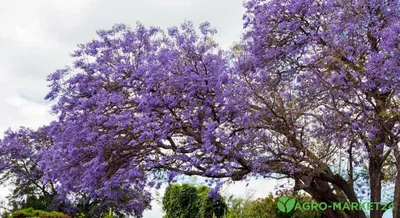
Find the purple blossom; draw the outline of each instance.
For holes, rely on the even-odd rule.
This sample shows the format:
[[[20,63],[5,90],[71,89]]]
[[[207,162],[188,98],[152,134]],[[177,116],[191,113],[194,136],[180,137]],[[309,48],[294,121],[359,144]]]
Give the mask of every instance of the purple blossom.
[[[350,163],[366,168],[377,175],[382,171],[381,164],[363,164],[368,163],[381,163],[385,147],[396,147],[399,123],[397,106],[400,87],[399,36],[400,31],[398,3],[386,1],[278,1],[248,0],[246,4],[244,36],[242,42],[229,51],[223,51],[211,38],[216,32],[207,22],[200,25],[198,33],[191,22],[167,29],[167,33],[156,27],[146,27],[139,22],[134,30],[120,23],[111,29],[98,31],[98,39],[79,46],[72,56],[75,61],[72,66],[56,71],[48,77],[51,90],[45,99],[56,100],[52,112],[58,115],[58,120],[49,126],[48,145],[37,156],[37,165],[44,174],[42,181],[60,182],[56,192],[63,194],[82,192],[93,198],[107,197],[112,202],[125,197],[129,199],[123,210],[140,215],[148,206],[151,196],[146,187],[159,188],[163,182],[172,182],[178,174],[199,175],[221,179],[243,180],[254,175],[269,177],[284,175],[297,180],[311,178],[313,183],[325,187],[329,195],[341,200],[329,187],[346,188],[345,197],[354,194],[346,180],[336,185],[337,177],[332,178],[338,167],[348,167],[342,172],[350,172]],[[8,132],[0,154],[4,156],[0,169],[12,167],[7,155],[17,158],[30,156],[33,150],[17,139],[20,133]],[[312,195],[325,196],[320,189],[311,186],[306,188]],[[209,196],[216,197],[222,183],[218,183]],[[377,188],[382,180],[371,180]],[[23,182],[20,171],[14,174]],[[20,135],[31,135],[29,130]],[[299,181],[306,186],[308,181]],[[380,202],[380,197],[371,200]]]

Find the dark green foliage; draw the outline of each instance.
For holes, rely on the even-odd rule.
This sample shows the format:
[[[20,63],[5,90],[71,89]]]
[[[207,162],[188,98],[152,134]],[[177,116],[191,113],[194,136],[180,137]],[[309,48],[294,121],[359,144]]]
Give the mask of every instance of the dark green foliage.
[[[215,201],[210,197],[208,197],[208,193],[210,190],[210,188],[206,186],[200,186],[196,189],[199,197],[200,202],[201,200],[200,207],[200,217],[208,218],[212,218],[214,216],[213,215],[218,218],[223,217],[224,215],[228,210],[228,206],[225,201],[225,200],[222,196],[216,201]]]
[[[224,216],[224,215],[227,211],[227,204],[226,204],[224,199],[222,198],[221,197],[218,201],[214,201],[210,198],[206,198],[204,206],[204,218],[213,218],[213,215],[218,218],[220,218]]]
[[[165,218],[194,218],[198,216],[199,210],[199,201],[196,188],[187,184],[182,185],[182,186],[178,184],[174,184],[169,186],[166,190],[165,194],[162,201],[163,203],[163,209],[166,213]]]
[[[208,193],[210,190],[210,188],[206,186],[199,186],[197,189],[200,202],[201,200],[200,213],[200,217],[208,218],[212,218],[214,216],[213,215],[218,218],[223,217],[228,208],[224,198],[222,196],[216,201],[215,202],[212,198],[208,197]]]
[[[181,185],[177,184],[173,184],[166,188],[165,194],[162,199],[163,209],[166,213],[165,218],[213,218],[213,216],[218,218],[222,218],[227,210],[227,205],[222,197],[217,201],[213,201],[208,195],[210,188],[206,186],[201,186],[197,187],[194,185],[185,184]]]
[[[40,197],[32,196],[28,196],[26,202],[22,205],[22,209],[29,208],[33,208],[39,210],[46,210],[48,207],[53,201],[52,197],[44,196],[38,196]]]

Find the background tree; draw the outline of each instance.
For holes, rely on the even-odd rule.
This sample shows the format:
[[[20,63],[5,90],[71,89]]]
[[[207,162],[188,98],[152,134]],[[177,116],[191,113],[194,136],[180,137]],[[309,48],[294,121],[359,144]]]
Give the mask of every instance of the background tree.
[[[63,202],[57,200],[56,197],[57,193],[51,181],[43,179],[43,173],[37,165],[37,154],[40,149],[45,149],[50,146],[44,136],[45,129],[41,129],[36,132],[26,128],[21,128],[17,131],[13,131],[9,130],[5,132],[5,137],[0,143],[0,170],[1,174],[0,181],[3,183],[12,183],[13,188],[12,195],[8,197],[13,210],[32,207],[41,210],[65,210]]]
[[[229,206],[229,212],[226,217],[229,218],[320,218],[325,217],[321,211],[311,210],[294,210],[288,213],[284,213],[278,210],[277,204],[279,201],[280,197],[285,196],[289,198],[296,198],[296,202],[302,204],[305,202],[310,202],[314,200],[310,196],[303,194],[294,193],[290,190],[284,190],[275,196],[271,193],[265,198],[252,199],[252,196],[238,197],[232,195],[228,198]]]
[[[125,196],[119,196],[119,201],[109,201],[105,196],[98,197],[88,196],[84,191],[70,189],[67,191],[60,189],[60,182],[52,179],[50,175],[44,173],[39,163],[44,152],[52,146],[52,141],[49,135],[49,127],[45,126],[35,131],[27,128],[22,127],[16,131],[8,130],[0,143],[0,174],[1,172],[0,182],[12,184],[13,190],[11,195],[7,197],[9,206],[8,211],[13,211],[21,209],[32,208],[36,210],[53,211],[60,211],[74,215],[78,213],[88,216],[101,216],[108,213],[110,208],[115,208],[114,213],[115,217],[123,217],[130,213],[130,209],[125,206],[131,201]]]
[[[243,197],[239,197],[232,195],[228,195],[230,196],[226,197],[228,206],[228,212],[227,217],[239,217],[243,216],[244,212],[250,205],[252,203],[255,192],[255,190],[251,190],[247,189],[245,191],[245,196]]]
[[[170,218],[174,217],[181,218],[211,218],[215,217],[220,218],[224,216],[227,210],[227,206],[223,197],[216,200],[208,196],[210,188],[206,186],[198,186],[187,184],[179,185],[181,184],[173,184],[168,186],[162,199],[163,209],[166,213],[165,218]]]
[[[199,217],[199,211],[200,209],[199,204],[199,200],[196,188],[192,186],[185,184],[183,185],[176,184],[168,186],[166,190],[162,201],[163,205],[163,209],[166,213],[165,218],[179,217],[180,218]]]
[[[197,189],[198,195],[200,202],[200,216],[206,218],[223,218],[226,213],[228,209],[225,199],[225,198],[219,195],[216,199],[210,196],[209,196],[211,188],[207,186],[198,186]]]
[[[314,200],[307,195],[299,194],[294,194],[290,191],[286,190],[286,191],[280,193],[280,195],[274,196],[270,193],[268,197],[264,198],[260,198],[253,201],[249,203],[247,207],[246,206],[243,213],[244,217],[256,217],[265,218],[269,217],[274,218],[320,218],[325,217],[321,211],[315,210],[293,210],[288,213],[283,213],[277,209],[277,204],[281,196],[285,196],[291,198],[296,198],[296,204],[302,204],[306,202],[310,202]]]

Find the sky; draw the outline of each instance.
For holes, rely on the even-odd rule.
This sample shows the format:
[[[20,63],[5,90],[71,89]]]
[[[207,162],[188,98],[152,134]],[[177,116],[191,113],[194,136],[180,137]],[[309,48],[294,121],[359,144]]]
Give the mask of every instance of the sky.
[[[240,39],[242,32],[242,17],[245,11],[240,0],[134,0],[66,0],[62,1],[46,0],[38,0],[34,1],[26,0],[0,0],[0,54],[0,137],[7,128],[17,129],[20,125],[35,128],[46,124],[55,118],[51,116],[49,112],[52,102],[45,101],[44,97],[49,90],[46,79],[49,74],[71,63],[70,54],[76,49],[77,44],[84,43],[96,38],[96,31],[100,29],[110,29],[114,23],[123,23],[135,28],[137,20],[147,26],[157,26],[164,28],[182,24],[185,20],[193,21],[196,26],[205,21],[209,21],[218,31],[215,40],[224,48],[228,48],[236,41]],[[248,187],[256,192],[254,198],[267,196],[269,192],[274,190],[275,182],[267,180],[252,180]],[[224,187],[224,194],[233,194],[244,197],[247,189],[245,181]],[[145,211],[144,218],[161,218],[162,214],[161,206],[153,202],[151,211]],[[6,195],[8,189],[0,186],[0,199]],[[159,191],[162,195],[165,186]]]

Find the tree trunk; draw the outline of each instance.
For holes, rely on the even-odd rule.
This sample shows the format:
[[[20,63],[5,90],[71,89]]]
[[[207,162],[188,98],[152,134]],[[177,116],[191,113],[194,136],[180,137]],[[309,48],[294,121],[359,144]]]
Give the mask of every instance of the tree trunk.
[[[371,158],[369,166],[370,182],[370,192],[371,190],[370,201],[373,202],[381,202],[381,194],[382,182],[381,178],[382,174],[381,172],[381,168],[379,165],[378,161],[374,160],[374,158]],[[381,207],[376,208],[374,205],[374,209],[370,211],[370,218],[382,218],[383,213],[382,212]]]
[[[397,173],[396,178],[395,186],[394,197],[393,203],[394,205],[393,214],[393,218],[400,218],[400,173]]]
[[[338,195],[333,193],[333,191],[330,187],[329,183],[328,182],[317,179],[315,179],[311,184],[309,188],[303,189],[307,192],[318,202],[324,202],[328,204],[331,202],[340,202],[344,203],[344,202],[340,200]],[[328,208],[322,213],[328,218],[366,218],[364,211],[360,210],[360,211],[356,210],[352,211],[352,210],[341,211],[339,210],[335,210]]]
[[[400,218],[400,174],[398,171],[396,175],[395,187],[393,203],[394,205],[393,214],[393,218]],[[394,151],[395,156],[396,160],[397,166],[400,166],[400,156],[399,152],[397,148],[395,148]]]

